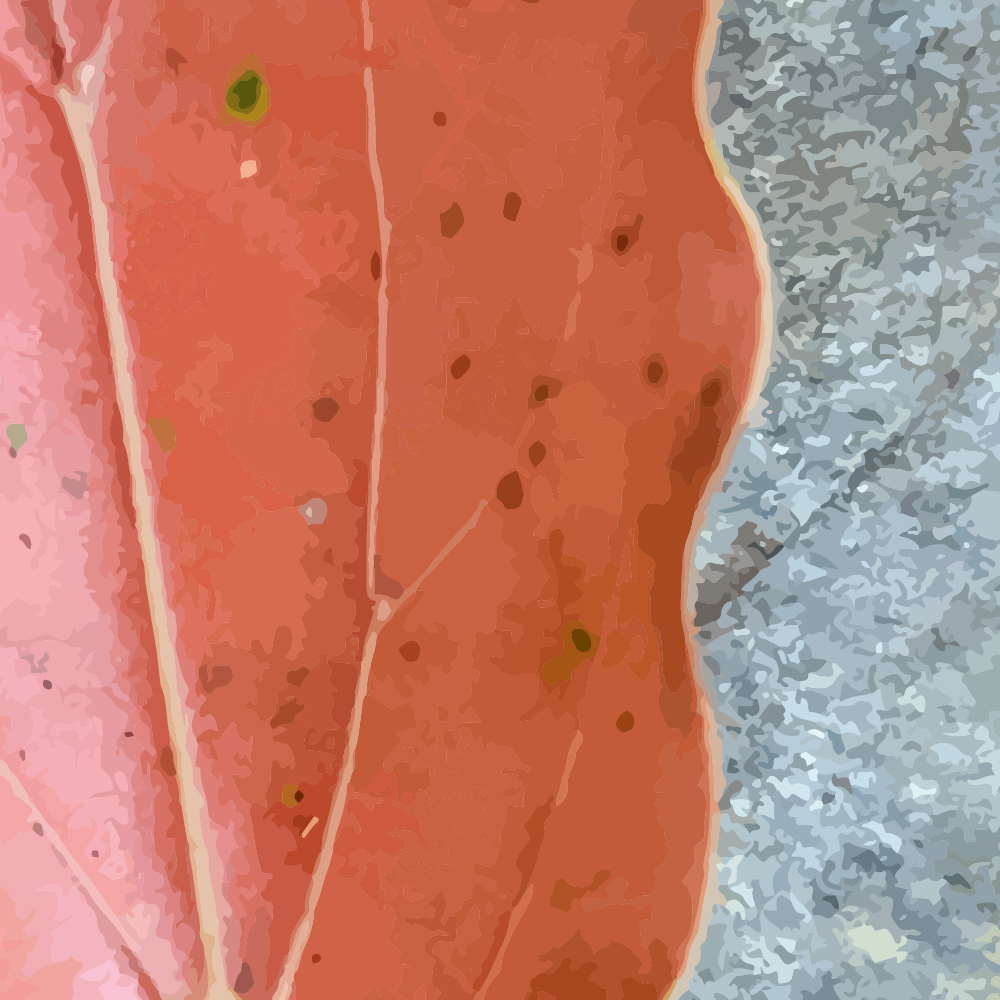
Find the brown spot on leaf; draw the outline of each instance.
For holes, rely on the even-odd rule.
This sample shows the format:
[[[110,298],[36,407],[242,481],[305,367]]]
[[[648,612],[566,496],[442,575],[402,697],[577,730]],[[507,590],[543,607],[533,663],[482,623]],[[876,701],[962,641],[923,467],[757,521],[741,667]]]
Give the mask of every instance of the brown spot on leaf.
[[[30,537],[26,534],[19,534],[19,540],[30,550],[31,548],[31,541]]]
[[[506,509],[511,510],[517,509],[523,501],[523,488],[519,474],[513,471],[504,476],[499,482],[496,489],[496,497]]]
[[[621,714],[616,721],[616,728],[623,733],[630,731],[634,726],[634,717],[632,713],[628,711],[626,711],[621,713]]]
[[[420,654],[420,646],[416,641],[410,640],[399,646],[399,652],[403,659],[411,663],[416,661]]]
[[[515,192],[509,192],[505,198],[503,209],[503,214],[504,218],[515,223],[522,203],[521,197]]]
[[[323,423],[331,421],[335,417],[339,410],[339,405],[336,400],[329,397],[325,397],[317,400],[313,403],[313,413],[315,418]]]
[[[539,376],[533,379],[529,390],[528,405],[529,409],[537,408],[545,404],[547,400],[557,397],[561,391],[563,384],[560,380],[547,376]]]
[[[642,373],[647,386],[654,388],[661,388],[668,376],[668,370],[666,362],[664,358],[661,354],[654,354],[644,360]]]
[[[611,242],[616,254],[621,257],[638,241],[643,215],[637,215],[634,223],[628,226],[621,226],[614,229],[611,235]]]
[[[372,254],[370,266],[372,276],[375,281],[379,280],[381,276],[381,261],[379,253],[377,251]]]
[[[471,361],[467,355],[463,354],[453,361],[450,368],[451,374],[454,379],[459,379],[468,371],[471,366]]]
[[[439,111],[434,113],[433,118],[434,124],[440,127],[446,126],[447,120],[447,115],[443,112]]]
[[[719,379],[715,379],[708,384],[701,392],[701,402],[706,407],[712,408],[717,404],[722,395],[722,385]]]
[[[541,441],[536,441],[529,446],[528,453],[529,460],[535,468],[546,458],[547,451],[544,445]]]
[[[453,238],[464,225],[464,216],[461,208],[456,201],[445,212],[441,213],[440,218],[441,234],[447,238]]]

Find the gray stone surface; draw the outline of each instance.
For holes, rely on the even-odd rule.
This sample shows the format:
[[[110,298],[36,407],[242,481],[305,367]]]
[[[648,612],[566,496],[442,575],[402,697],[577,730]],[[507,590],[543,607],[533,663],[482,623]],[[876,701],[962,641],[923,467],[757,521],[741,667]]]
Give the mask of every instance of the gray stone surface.
[[[708,85],[718,144],[759,219],[770,250],[776,315],[773,362],[755,425],[744,435],[696,550],[699,635],[723,741],[725,780],[718,857],[723,906],[716,907],[687,998],[1000,1000],[998,795],[1000,755],[1000,622],[997,538],[1000,534],[1000,364],[994,354],[1000,253],[999,140],[1000,12],[993,4],[852,2],[727,3]]]

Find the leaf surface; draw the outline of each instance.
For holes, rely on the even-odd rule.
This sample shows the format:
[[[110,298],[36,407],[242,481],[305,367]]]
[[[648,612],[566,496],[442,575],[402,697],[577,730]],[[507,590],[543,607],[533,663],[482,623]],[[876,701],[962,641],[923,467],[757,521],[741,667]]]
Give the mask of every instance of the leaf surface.
[[[694,81],[701,8],[675,4],[653,15],[622,1],[566,11],[558,3],[262,5],[204,12],[175,1],[122,0],[109,15],[68,7],[62,26],[46,22],[6,63],[39,88],[34,116],[67,167],[52,188],[53,240],[69,241],[83,191],[51,91],[63,77],[84,93],[79,60],[105,50],[90,137],[110,222],[109,242],[142,431],[142,470],[128,468],[110,403],[91,412],[67,392],[63,425],[89,442],[77,464],[109,494],[80,501],[78,478],[64,488],[94,524],[96,502],[111,512],[103,537],[61,539],[95,596],[84,646],[125,653],[99,677],[125,707],[100,708],[94,753],[113,753],[105,729],[127,715],[141,751],[123,774],[135,864],[122,891],[104,888],[120,916],[139,894],[156,909],[144,966],[158,988],[202,975],[195,933],[220,936],[226,983],[247,998],[325,996],[334,976],[339,997],[660,997],[681,973],[702,906],[712,808],[706,732],[689,644],[686,553],[700,503],[745,404],[754,359],[758,289],[748,234],[715,175],[697,120]],[[207,808],[194,818],[207,845],[219,926],[195,926],[180,818],[176,762],[155,677],[148,599],[166,601],[182,696],[196,738],[195,774]],[[100,359],[103,318],[84,237],[53,254],[78,263],[75,338],[56,325],[41,370],[62,386],[90,376],[108,402],[116,396],[107,358],[87,375],[73,367],[88,350]],[[126,489],[130,471],[148,477],[164,593],[148,595]],[[30,453],[39,419],[21,408],[7,418]],[[62,817],[84,815],[83,788],[58,800]],[[60,738],[45,774],[66,783]],[[67,285],[49,264],[34,288]],[[67,844],[82,849],[76,818],[64,823]],[[95,783],[120,772],[104,759],[93,767]],[[44,708],[44,726],[65,725],[60,709]]]

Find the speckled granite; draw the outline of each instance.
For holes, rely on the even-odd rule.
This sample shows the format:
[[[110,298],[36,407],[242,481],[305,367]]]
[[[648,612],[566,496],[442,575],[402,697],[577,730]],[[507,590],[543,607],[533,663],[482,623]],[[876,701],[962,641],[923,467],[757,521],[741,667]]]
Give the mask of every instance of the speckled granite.
[[[754,426],[744,435],[696,550],[700,636],[723,739],[725,780],[718,857],[723,906],[716,907],[687,998],[938,998],[986,1000],[1000,996],[997,775],[1000,704],[998,574],[1000,363],[993,355],[1000,246],[998,139],[1000,11],[990,4],[847,2],[754,5],[728,0],[708,83],[717,143],[759,218],[771,251],[776,317],[772,365]]]

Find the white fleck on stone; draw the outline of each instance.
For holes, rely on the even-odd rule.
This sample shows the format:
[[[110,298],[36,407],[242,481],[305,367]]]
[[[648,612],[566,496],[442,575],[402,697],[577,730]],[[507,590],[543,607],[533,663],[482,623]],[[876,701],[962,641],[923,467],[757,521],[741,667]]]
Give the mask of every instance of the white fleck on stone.
[[[258,171],[258,165],[256,161],[252,160],[244,160],[240,166],[240,175],[243,180],[254,176]]]

